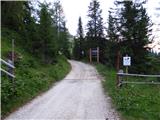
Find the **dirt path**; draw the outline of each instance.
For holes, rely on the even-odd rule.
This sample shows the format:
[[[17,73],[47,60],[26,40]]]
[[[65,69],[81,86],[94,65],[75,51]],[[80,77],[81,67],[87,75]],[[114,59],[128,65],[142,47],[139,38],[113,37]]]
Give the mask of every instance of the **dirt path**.
[[[8,117],[7,116],[6,120],[52,120],[58,119],[65,120],[89,120],[87,119],[94,120],[119,120],[119,118],[117,114],[110,104],[110,99],[109,97],[104,95],[103,90],[101,84],[100,78],[97,73],[95,69],[95,68],[90,65],[82,63],[83,62],[70,61],[70,62],[72,66],[72,71],[67,75],[65,79],[59,82],[55,85],[48,91],[42,95],[36,98],[26,105],[22,107],[17,111],[13,113]]]

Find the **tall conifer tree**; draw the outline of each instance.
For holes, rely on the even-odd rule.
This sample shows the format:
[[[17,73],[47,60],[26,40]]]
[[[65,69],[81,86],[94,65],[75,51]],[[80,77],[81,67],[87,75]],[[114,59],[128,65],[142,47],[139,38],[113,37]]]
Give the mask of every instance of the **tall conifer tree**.
[[[126,55],[127,54],[131,56],[132,58],[132,69],[130,69],[134,72],[139,71],[144,73],[148,70],[144,67],[147,66],[148,59],[147,58],[148,52],[145,46],[152,41],[149,40],[149,35],[152,30],[150,28],[152,24],[151,25],[150,19],[147,14],[146,10],[143,6],[143,4],[146,2],[135,1],[137,2],[129,1],[117,1],[116,4],[118,9],[117,10],[115,13],[116,18],[114,19],[116,20],[114,25],[116,26],[115,29],[116,30],[117,29],[118,30],[116,34],[117,34],[118,37],[116,41],[118,46],[117,47],[121,52],[122,55]],[[108,38],[112,39],[114,36],[112,35]]]
[[[104,55],[104,50],[105,44],[104,33],[103,18],[101,17],[102,11],[100,8],[100,3],[96,0],[92,0],[89,6],[88,15],[89,20],[87,26],[87,30],[88,28],[86,39],[87,37],[87,47],[86,49],[99,47],[100,49],[100,57],[101,55],[100,59],[102,62]]]

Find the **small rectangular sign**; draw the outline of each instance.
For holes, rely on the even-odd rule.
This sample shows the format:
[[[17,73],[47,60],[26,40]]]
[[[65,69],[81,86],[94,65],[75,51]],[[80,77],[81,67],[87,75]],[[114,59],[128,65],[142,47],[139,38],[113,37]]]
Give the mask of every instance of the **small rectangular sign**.
[[[131,66],[131,57],[130,57],[126,56],[128,57],[123,57],[123,66]]]
[[[92,53],[97,53],[97,50],[92,50]]]
[[[91,53],[92,56],[97,56],[97,50],[92,50]]]

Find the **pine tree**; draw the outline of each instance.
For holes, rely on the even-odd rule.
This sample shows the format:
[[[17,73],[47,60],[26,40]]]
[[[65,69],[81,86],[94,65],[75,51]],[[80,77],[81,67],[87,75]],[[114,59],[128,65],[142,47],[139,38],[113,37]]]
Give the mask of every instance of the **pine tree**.
[[[70,58],[69,45],[69,33],[67,27],[66,29],[66,24],[67,23],[63,22],[61,27],[60,30],[60,35],[59,39],[60,45],[59,44],[60,50],[67,58]]]
[[[60,0],[58,0],[54,2],[53,7],[53,9],[54,13],[53,11],[53,16],[57,30],[58,33],[56,34],[59,34],[61,26],[62,26],[64,21],[65,21],[65,17],[63,11],[62,4],[61,6]]]
[[[79,17],[78,24],[77,37],[81,39],[82,41],[84,37],[84,33],[83,30],[81,17]]]
[[[99,44],[98,39],[103,37],[104,33],[103,35],[103,23],[101,15],[102,11],[100,8],[100,3],[96,0],[92,0],[92,2],[91,2],[89,7],[88,14],[89,20],[87,26],[88,28],[87,37],[89,40],[89,42],[94,42],[94,44],[89,44],[89,47],[95,47],[99,46]]]
[[[38,32],[37,28],[38,30],[38,25],[36,24],[36,20],[32,15],[32,14],[34,10],[32,6],[31,8],[31,2],[27,1],[25,2],[24,11],[24,17],[23,21],[24,27],[22,31],[23,36],[21,37],[23,37],[23,41],[21,43],[26,46],[23,46],[27,48],[26,49],[30,52],[35,55],[37,54],[37,51],[39,47],[39,37]]]
[[[55,57],[57,52],[56,49],[56,40],[55,42],[53,38],[54,38],[53,30],[52,21],[51,15],[49,11],[48,4],[46,3],[42,3],[41,5],[40,16],[39,27],[40,43],[41,47],[40,51],[43,62],[48,63],[53,61]]]
[[[144,67],[147,66],[147,56],[148,52],[146,48],[145,47],[149,42],[150,44],[149,38],[149,34],[151,31],[150,26],[151,28],[150,20],[146,12],[146,10],[143,6],[143,4],[146,2],[139,2],[139,1],[134,3],[131,1],[118,1],[117,4],[117,6],[121,6],[121,7],[118,12],[117,10],[118,16],[117,14],[118,18],[116,20],[116,25],[118,30],[117,35],[119,35],[118,42],[118,47],[122,54],[123,55],[129,54],[132,58],[132,69],[130,69],[134,72],[145,72],[148,70]]]
[[[22,30],[23,26],[24,9],[24,5],[25,1],[2,1],[1,4],[2,8],[1,6],[2,10],[1,8],[1,16],[3,16],[1,20],[2,24],[2,27],[6,27],[11,29],[12,30],[18,31]]]
[[[77,34],[77,38],[75,42],[76,42],[78,48],[76,49],[78,49],[77,54],[79,54],[79,59],[81,59],[84,55],[84,35],[83,30],[81,17],[79,17],[78,24]]]
[[[55,23],[57,33],[57,37],[58,51],[59,51],[65,55],[67,56],[65,57],[70,57],[69,48],[69,35],[68,31],[66,27],[65,15],[64,15],[62,6],[59,0],[55,1],[57,2],[54,2],[53,7],[53,13],[52,11],[54,21]]]
[[[73,53],[74,59],[79,60],[80,60],[80,53],[81,51],[80,50],[79,39],[74,37],[74,42]]]
[[[104,35],[103,30],[104,32],[103,20],[102,16],[101,18],[102,10],[100,8],[100,3],[96,0],[92,0],[92,2],[91,2],[89,7],[88,14],[89,20],[87,25],[88,29],[87,27],[88,30],[86,38],[87,38],[87,44],[88,48],[86,49],[98,47],[100,48],[100,60],[103,61],[104,53],[105,42]]]
[[[106,64],[113,66],[115,66],[115,60],[118,48],[117,49],[118,34],[117,36],[118,31],[116,27],[116,20],[113,15],[113,12],[111,11],[109,11],[108,22],[107,34],[107,38],[105,50],[105,56]]]

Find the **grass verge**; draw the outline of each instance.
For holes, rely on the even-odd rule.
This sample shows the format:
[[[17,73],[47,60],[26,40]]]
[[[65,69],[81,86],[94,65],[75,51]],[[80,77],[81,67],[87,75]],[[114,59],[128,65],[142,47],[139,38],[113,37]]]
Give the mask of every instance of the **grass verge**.
[[[112,99],[113,104],[117,107],[116,108],[121,114],[124,120],[160,120],[160,86],[158,85],[137,85],[131,84],[125,85],[121,88],[117,88],[116,85],[116,71],[101,64],[97,64],[96,67],[99,73],[103,76],[104,76],[105,80],[103,83],[104,88],[105,90],[109,95]],[[134,78],[128,78],[129,81],[133,81],[136,79]],[[141,78],[142,81],[146,80],[146,78]]]

